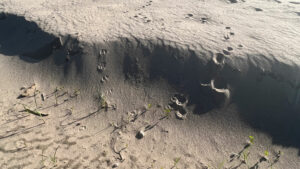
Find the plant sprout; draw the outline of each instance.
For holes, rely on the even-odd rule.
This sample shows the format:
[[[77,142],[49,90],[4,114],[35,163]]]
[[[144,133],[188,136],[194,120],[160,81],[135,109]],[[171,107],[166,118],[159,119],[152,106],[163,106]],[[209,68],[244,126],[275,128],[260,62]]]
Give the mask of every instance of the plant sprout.
[[[172,111],[169,109],[165,109],[164,112],[169,113]]]
[[[165,114],[165,117],[169,117],[170,115],[171,110],[167,108],[167,109],[164,110]]]
[[[178,157],[174,159],[174,163],[172,168],[176,167],[177,168],[176,165],[177,167],[177,165],[179,162],[181,158],[182,157]]]
[[[252,145],[254,142],[254,137],[253,136],[249,136],[249,141]]]
[[[264,154],[267,158],[269,156],[269,152],[270,151],[266,150],[265,149]]]
[[[56,165],[57,162],[56,153],[59,147],[58,146],[55,150],[54,155],[52,156],[50,156],[50,161],[54,164],[52,165]]]
[[[24,109],[24,111],[25,111],[31,114],[42,117],[47,116],[48,116],[48,114],[44,114],[39,112],[35,110],[31,110],[31,109],[25,107],[27,106],[23,105]]]

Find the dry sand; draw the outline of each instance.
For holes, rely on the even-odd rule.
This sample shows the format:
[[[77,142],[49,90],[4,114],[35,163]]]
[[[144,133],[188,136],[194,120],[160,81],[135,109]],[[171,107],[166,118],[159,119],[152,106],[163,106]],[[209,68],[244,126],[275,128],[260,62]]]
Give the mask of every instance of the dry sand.
[[[0,169],[24,168],[28,169],[43,168],[64,168],[69,169],[84,168],[165,169],[169,168],[206,169],[262,168],[291,169],[300,168],[300,98],[299,93],[300,47],[300,3],[296,0],[187,0],[183,1],[165,0],[130,0],[126,1],[116,0],[0,0]]]

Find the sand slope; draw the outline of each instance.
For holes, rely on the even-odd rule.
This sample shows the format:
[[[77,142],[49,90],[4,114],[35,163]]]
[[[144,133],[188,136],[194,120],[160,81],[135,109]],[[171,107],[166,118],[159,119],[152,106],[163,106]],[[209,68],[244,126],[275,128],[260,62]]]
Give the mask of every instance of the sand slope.
[[[0,168],[141,168],[271,168],[297,169],[300,165],[299,150],[300,146],[299,82],[300,4],[295,1],[280,1],[276,0],[252,1],[217,0],[209,1],[158,1],[154,0],[146,1],[56,1],[43,0],[33,1],[1,0],[0,5],[0,123]],[[254,136],[254,142],[249,148],[244,149],[250,136]],[[267,161],[263,161],[264,150],[268,150]],[[44,115],[34,114],[35,109]]]

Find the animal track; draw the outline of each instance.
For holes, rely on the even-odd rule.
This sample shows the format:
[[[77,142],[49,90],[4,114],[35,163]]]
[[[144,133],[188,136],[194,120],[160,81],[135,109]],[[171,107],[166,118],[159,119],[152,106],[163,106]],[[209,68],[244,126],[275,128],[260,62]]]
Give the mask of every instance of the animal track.
[[[229,51],[232,51],[234,49],[231,47],[227,47],[228,52]]]
[[[110,76],[106,75],[104,76],[103,76],[100,82],[103,83],[107,81],[109,77]]]
[[[213,62],[217,65],[223,65],[225,62],[225,56],[221,53],[217,53],[213,58]]]
[[[188,14],[187,13],[188,17],[192,17],[194,15],[192,14]]]
[[[297,5],[300,4],[300,2],[291,1],[288,3],[297,4]]]
[[[175,110],[175,114],[177,118],[182,120],[186,118],[187,113],[186,106],[188,103],[188,99],[182,94],[175,94],[171,99],[171,101],[170,106]]]
[[[147,23],[151,22],[151,18],[150,20],[147,16],[145,16],[141,13],[136,14],[138,15],[134,15],[135,20],[140,21],[144,22],[142,23]]]
[[[255,8],[254,7],[255,11],[261,12],[259,11],[264,11],[260,8]]]
[[[230,3],[234,3],[245,2],[245,0],[229,0]]]
[[[147,2],[146,3],[146,4],[135,10],[137,10],[145,9],[145,8],[152,5],[152,0],[151,0]]]
[[[106,59],[107,50],[105,49],[101,49],[99,53],[98,60],[98,64],[97,69],[99,72],[103,72],[104,71],[106,67],[106,62],[107,64]]]
[[[232,32],[231,27],[227,27],[229,26],[225,27],[225,28],[227,31],[224,36],[225,41],[226,40],[229,40],[231,36],[234,36],[235,34],[236,33]]]
[[[223,52],[225,55],[230,55],[230,52],[224,49]]]

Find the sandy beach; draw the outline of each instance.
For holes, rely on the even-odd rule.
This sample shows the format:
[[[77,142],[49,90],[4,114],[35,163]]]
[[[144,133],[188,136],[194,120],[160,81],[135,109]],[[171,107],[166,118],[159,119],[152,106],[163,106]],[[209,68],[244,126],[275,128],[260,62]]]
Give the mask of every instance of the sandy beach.
[[[300,3],[296,0],[192,0],[141,0],[115,1],[103,0],[0,0],[0,169],[105,169],[109,168],[132,169],[300,169],[300,162]]]

